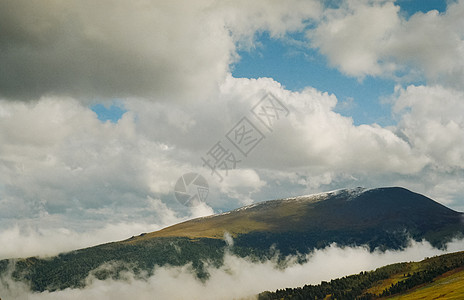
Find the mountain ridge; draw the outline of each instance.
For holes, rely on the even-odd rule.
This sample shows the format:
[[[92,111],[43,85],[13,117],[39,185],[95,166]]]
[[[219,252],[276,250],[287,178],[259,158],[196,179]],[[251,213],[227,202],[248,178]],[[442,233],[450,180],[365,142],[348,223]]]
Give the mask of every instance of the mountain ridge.
[[[374,222],[378,217],[396,219],[405,217],[404,213],[409,215],[414,208],[421,217],[429,217],[433,214],[437,215],[437,209],[444,218],[453,218],[462,213],[457,212],[424,196],[399,187],[390,187],[371,189],[357,188],[351,189],[343,189],[327,192],[260,202],[223,213],[194,219],[170,226],[157,231],[145,234],[141,237],[135,237],[131,242],[157,237],[182,236],[193,238],[201,237],[222,239],[226,231],[234,237],[254,231],[275,231],[272,225],[278,219],[284,219],[286,224],[279,230],[284,230],[297,219],[308,213],[305,209],[312,208],[313,212],[312,216],[316,217],[318,209],[314,205],[322,208],[326,205],[337,206],[343,210],[333,212],[337,219],[351,216],[349,223],[354,224],[356,218],[365,222],[369,221]],[[328,228],[340,221],[333,218],[327,218],[327,210],[325,210],[322,217],[314,219]],[[395,196],[391,196],[386,199],[378,196],[372,197],[364,197],[363,195],[372,193],[379,194],[394,192]],[[266,216],[265,210],[282,209],[278,214],[272,212],[271,216]],[[236,219],[241,217],[245,213],[249,215],[237,225]],[[347,205],[346,203],[354,200],[362,201],[360,208],[356,201]],[[393,204],[384,201],[395,201],[393,209],[388,206]],[[369,213],[375,218],[368,218],[364,214]],[[414,202],[404,204],[409,200]],[[370,202],[376,203],[366,203],[366,199]],[[390,214],[385,214],[390,210]],[[223,220],[218,222],[218,218]]]

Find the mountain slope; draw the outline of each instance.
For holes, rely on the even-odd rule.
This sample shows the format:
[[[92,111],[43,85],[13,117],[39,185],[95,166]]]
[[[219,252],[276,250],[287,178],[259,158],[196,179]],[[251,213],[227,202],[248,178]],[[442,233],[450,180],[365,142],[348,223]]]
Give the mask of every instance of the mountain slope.
[[[367,244],[373,249],[377,247],[386,248],[403,248],[409,237],[418,240],[425,239],[435,246],[440,247],[454,235],[463,232],[462,214],[454,211],[422,195],[400,188],[383,188],[368,190],[358,188],[350,190],[342,190],[314,195],[265,202],[238,209],[224,214],[188,221],[139,237],[127,242],[136,243],[158,237],[182,236],[192,238],[223,238],[225,232],[230,233],[236,240],[236,246],[250,246],[266,250],[274,244],[285,254],[297,252],[305,252],[307,248],[324,247],[334,242],[345,245],[354,245]]]
[[[133,239],[132,243],[157,237],[178,236],[183,236],[191,238],[201,237],[208,238],[223,238],[224,232],[229,232],[234,237],[252,232],[271,232],[278,233],[292,231],[302,232],[321,229],[325,231],[338,230],[342,228],[349,228],[355,230],[362,230],[381,227],[385,230],[396,230],[404,228],[410,229],[414,228],[424,233],[428,231],[435,231],[439,228],[445,232],[456,224],[460,224],[461,213],[456,212],[422,195],[414,193],[402,188],[383,188],[368,190],[357,188],[350,190],[343,190],[306,196],[264,202],[245,207],[223,214],[188,221]]]
[[[418,287],[396,295],[390,296],[386,299],[393,299],[391,300],[402,299],[464,299],[464,285],[462,284],[464,281],[464,266],[445,273],[437,278],[434,278],[433,282]]]
[[[48,259],[31,258],[15,260],[15,270],[13,275],[16,279],[29,282],[33,290],[41,291],[83,286],[85,278],[102,264],[114,262],[124,262],[115,269],[94,272],[96,277],[102,279],[110,277],[118,278],[120,271],[129,269],[138,272],[146,271],[150,273],[157,266],[168,265],[179,266],[191,262],[200,278],[208,277],[203,268],[205,262],[218,266],[222,264],[223,255],[226,249],[239,256],[251,256],[257,259],[264,259],[275,255],[275,249],[283,256],[290,254],[307,253],[313,249],[326,247],[332,243],[342,245],[367,245],[372,249],[399,249],[406,246],[410,238],[417,240],[427,239],[434,246],[441,247],[453,237],[464,233],[464,226],[461,213],[452,210],[426,197],[401,188],[384,188],[368,190],[359,188],[348,190],[342,190],[314,195],[263,202],[218,215],[188,221],[154,232],[145,234],[122,241],[74,251]],[[234,244],[231,249],[222,238],[226,232],[234,236]],[[6,269],[10,261],[0,261],[0,273]]]
[[[258,296],[258,300],[289,299],[350,299],[440,299],[464,299],[464,287],[462,283],[464,279],[464,251],[425,259],[420,262],[399,263],[390,265],[371,271],[336,279],[316,285],[306,285],[300,288],[290,288],[279,290],[275,292],[263,292]]]

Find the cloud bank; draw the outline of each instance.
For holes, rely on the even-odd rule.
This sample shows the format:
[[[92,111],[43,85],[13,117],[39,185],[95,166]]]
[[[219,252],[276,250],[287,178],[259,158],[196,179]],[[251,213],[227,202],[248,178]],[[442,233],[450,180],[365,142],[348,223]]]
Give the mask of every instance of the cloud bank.
[[[362,78],[366,76],[385,76],[402,77],[407,82],[414,79],[423,79],[432,84],[442,84],[461,90],[464,79],[464,65],[463,54],[464,36],[462,15],[464,11],[464,1],[449,1],[446,12],[442,13],[434,10],[424,13],[418,12],[407,19],[400,13],[400,6],[393,1],[350,0],[341,2],[340,7],[325,10],[322,19],[316,29],[306,31],[312,46],[318,48],[329,60],[332,65],[338,68],[345,74]]]
[[[208,270],[211,276],[207,281],[202,282],[195,277],[190,266],[176,267],[161,267],[156,269],[153,276],[142,280],[129,273],[125,274],[125,281],[106,280],[102,281],[91,277],[87,278],[87,286],[82,289],[69,289],[54,292],[32,293],[24,285],[14,282],[7,278],[1,278],[0,283],[1,296],[10,299],[100,299],[104,298],[119,299],[135,298],[142,299],[255,299],[255,295],[266,290],[273,290],[290,287],[297,287],[306,284],[315,284],[362,271],[371,270],[384,265],[398,262],[423,260],[423,258],[464,249],[463,241],[454,241],[448,245],[448,251],[443,251],[433,248],[427,242],[413,243],[403,251],[370,252],[365,248],[361,247],[351,248],[340,248],[335,245],[317,251],[307,256],[307,262],[303,264],[296,264],[293,257],[288,257],[288,266],[284,268],[277,267],[276,262],[272,260],[261,262],[252,262],[248,259],[226,254],[223,267],[218,268],[210,267]]]
[[[276,2],[269,6],[266,1],[242,1],[231,3],[220,1],[201,0],[191,1],[187,5],[181,1],[137,1],[129,3],[124,1],[50,1],[32,4],[27,1],[8,1],[0,3],[0,63],[2,70],[0,77],[0,96],[15,99],[36,99],[46,95],[64,95],[87,99],[119,97],[146,97],[166,100],[201,97],[214,90],[227,73],[230,64],[235,60],[237,43],[250,46],[256,30],[269,30],[273,36],[283,36],[286,32],[304,28],[303,20],[317,16],[320,6],[317,1],[292,1],[286,5]]]

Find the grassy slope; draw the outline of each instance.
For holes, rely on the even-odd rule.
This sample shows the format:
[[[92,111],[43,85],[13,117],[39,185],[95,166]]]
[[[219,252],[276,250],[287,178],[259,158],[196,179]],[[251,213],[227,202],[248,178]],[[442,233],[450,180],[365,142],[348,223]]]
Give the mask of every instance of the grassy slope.
[[[420,285],[406,292],[401,293],[397,295],[387,297],[382,299],[464,299],[464,266],[460,266],[434,278],[433,282]],[[440,256],[426,259],[420,262],[412,262],[405,264],[405,268],[400,272],[393,274],[388,278],[377,283],[366,291],[372,294],[377,295],[392,285],[407,279],[404,275],[408,273],[412,274],[416,272],[426,271],[438,264],[446,263],[454,259],[464,258],[464,251]]]
[[[278,299],[299,299],[310,298],[310,290],[315,291],[318,299],[404,299],[464,299],[464,251],[453,253],[425,259],[419,262],[400,263],[386,266],[370,272],[362,272],[358,275],[353,275],[338,279],[332,280],[331,282],[315,286],[307,286],[300,288],[280,290],[275,293],[264,292],[260,294],[259,299],[263,300]],[[381,293],[393,285],[410,280],[416,274],[423,274],[428,272],[439,273],[430,280],[426,280],[426,283],[418,283],[408,289],[390,296],[380,297]],[[334,297],[333,294],[343,292],[358,290],[358,292],[349,295]],[[447,266],[447,271],[440,272],[436,270],[443,266]],[[366,281],[367,278],[383,278],[372,281]]]
[[[276,200],[271,202],[265,207],[261,207],[257,209],[250,208],[246,210],[242,209],[235,210],[224,214],[190,220],[185,222],[168,227],[159,231],[153,232],[132,239],[127,243],[136,243],[158,237],[174,237],[205,238],[222,239],[226,231],[234,237],[240,234],[245,234],[254,231],[279,231],[281,227],[278,221],[284,222],[288,225],[293,222],[298,222],[304,216],[307,211],[308,205],[312,201],[284,201]]]
[[[399,295],[387,297],[386,299],[464,299],[464,267],[462,264],[459,266],[434,278],[433,282],[420,285],[406,292],[400,293]],[[458,252],[427,259],[420,262],[408,263],[405,272],[412,273],[428,270],[440,264],[447,264],[454,260],[460,259],[464,258],[464,252]],[[389,278],[397,282],[390,282],[390,284],[395,283],[406,279],[399,274],[396,274]],[[388,279],[383,285],[384,289],[388,287]]]
[[[417,288],[412,290],[412,291],[395,296],[386,298],[387,299],[397,300],[398,299],[464,299],[464,267],[462,267],[457,269],[450,271],[438,277],[431,283]]]
[[[393,284],[395,284],[406,279],[404,275],[408,273],[412,273],[425,270],[426,266],[423,261],[421,262],[410,262],[404,264],[404,269],[399,272],[393,274],[388,278],[379,282],[371,287],[366,292],[376,295],[380,294],[383,291],[388,288]]]

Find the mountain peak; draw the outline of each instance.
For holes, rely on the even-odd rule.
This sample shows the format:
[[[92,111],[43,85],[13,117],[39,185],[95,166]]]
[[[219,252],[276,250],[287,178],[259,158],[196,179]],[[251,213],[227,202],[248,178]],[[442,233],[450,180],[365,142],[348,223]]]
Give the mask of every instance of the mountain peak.
[[[327,192],[256,203],[221,214],[191,220],[130,240],[131,243],[158,237],[170,237],[209,238],[222,239],[227,231],[235,238],[250,234],[265,233],[282,234],[288,232],[305,232],[305,234],[318,234],[326,231],[333,232],[341,230],[355,234],[373,231],[380,229],[384,232],[402,232],[406,231],[413,237],[423,237],[428,232],[439,230],[449,231],[449,228],[462,227],[461,214],[450,209],[424,196],[400,187],[389,187],[370,189],[359,187],[350,189],[343,189]]]
[[[355,187],[357,188],[353,188],[349,189],[349,188],[333,190],[331,191],[318,193],[299,196],[295,197],[291,197],[283,199],[281,200],[290,201],[321,201],[329,198],[334,196],[345,195],[349,197],[349,198],[356,197],[368,189],[361,187]]]

